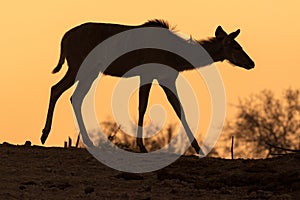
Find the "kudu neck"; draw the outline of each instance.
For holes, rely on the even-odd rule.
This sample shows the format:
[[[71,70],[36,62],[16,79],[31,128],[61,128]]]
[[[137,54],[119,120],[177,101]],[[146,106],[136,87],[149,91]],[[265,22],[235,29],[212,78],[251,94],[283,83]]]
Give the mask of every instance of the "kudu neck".
[[[212,58],[213,62],[216,62],[223,61],[225,58],[222,47],[222,42],[215,38],[212,38],[208,40],[202,40],[198,41],[198,42],[207,52],[210,56]],[[211,64],[213,63],[209,63],[207,64]]]

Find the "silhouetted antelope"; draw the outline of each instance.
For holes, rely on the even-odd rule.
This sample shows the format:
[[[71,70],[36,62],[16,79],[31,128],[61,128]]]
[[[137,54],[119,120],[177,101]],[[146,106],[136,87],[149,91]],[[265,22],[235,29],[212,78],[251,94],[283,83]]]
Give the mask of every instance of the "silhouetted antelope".
[[[59,61],[57,67],[54,68],[53,73],[59,72],[66,58],[69,67],[66,74],[63,79],[51,88],[51,94],[46,123],[40,140],[44,144],[51,129],[54,108],[59,96],[74,84],[77,73],[83,61],[92,49],[96,47],[101,42],[114,35],[127,30],[144,27],[159,27],[167,29],[174,35],[168,23],[162,20],[151,20],[141,25],[135,26],[131,26],[115,24],[95,23],[86,23],[69,30],[64,36],[61,42],[61,52]],[[195,69],[183,59],[176,57],[173,53],[166,51],[161,51],[158,53],[152,49],[144,49],[122,56],[107,67],[103,74],[114,76],[121,77],[127,72],[136,66],[145,63],[160,63],[169,66],[177,71],[177,74],[164,75],[165,79],[158,81],[166,95],[168,100],[183,124],[187,133],[191,133],[186,121],[184,114],[181,113],[181,104],[177,96],[175,81],[180,71]],[[249,70],[254,67],[254,63],[235,40],[240,32],[240,30],[228,34],[223,30],[221,26],[218,26],[215,32],[215,37],[206,40],[196,41],[206,50],[213,60],[212,62],[227,60],[233,64]],[[151,88],[151,84],[142,85],[143,80],[143,76],[139,74],[141,83],[139,90],[139,111],[137,144],[142,152],[148,152],[143,144],[142,134],[142,130],[144,115],[147,107],[149,94]],[[188,139],[190,139],[193,147],[197,153],[201,151],[196,139],[193,137]],[[161,82],[167,81],[170,87],[175,89],[173,92]],[[212,63],[203,63],[203,65],[208,65]],[[81,84],[79,79],[78,86]],[[93,80],[99,75],[96,75]]]

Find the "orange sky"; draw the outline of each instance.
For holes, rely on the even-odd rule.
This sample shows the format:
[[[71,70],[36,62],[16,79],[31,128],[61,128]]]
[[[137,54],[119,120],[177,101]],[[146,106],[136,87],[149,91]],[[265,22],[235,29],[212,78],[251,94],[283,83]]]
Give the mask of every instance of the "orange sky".
[[[62,71],[54,75],[50,73],[57,64],[61,37],[69,29],[75,26],[88,21],[124,23],[125,24],[139,24],[149,19],[157,18],[166,19],[172,24],[177,25],[177,29],[187,35],[191,34],[195,38],[199,39],[213,36],[216,27],[221,24],[228,32],[241,28],[241,33],[237,39],[256,64],[256,68],[250,71],[234,68],[229,63],[217,63],[224,82],[228,103],[236,103],[239,97],[245,97],[251,93],[255,93],[267,88],[279,92],[288,87],[300,88],[298,77],[300,71],[298,67],[300,36],[299,14],[300,3],[295,0],[288,3],[281,1],[212,1],[153,1],[145,3],[141,1],[109,1],[105,3],[98,1],[81,1],[77,0],[69,1],[37,1],[30,0],[21,2],[8,1],[1,4],[0,12],[1,26],[0,48],[1,62],[0,85],[2,93],[0,101],[0,142],[7,141],[11,143],[23,144],[26,140],[30,140],[35,144],[40,144],[41,131],[44,125],[48,104],[50,87],[60,80],[66,70],[65,64]],[[74,125],[73,113],[69,99],[72,91],[70,90],[62,96],[57,105],[54,117],[52,130],[46,144],[50,146],[55,145],[62,145],[67,136],[75,136],[77,132]],[[103,119],[109,117],[109,111],[103,109]],[[233,111],[231,107],[227,107],[228,116],[232,116]],[[196,74],[188,72],[187,77],[192,78]],[[114,79],[108,79],[103,82],[110,83]]]

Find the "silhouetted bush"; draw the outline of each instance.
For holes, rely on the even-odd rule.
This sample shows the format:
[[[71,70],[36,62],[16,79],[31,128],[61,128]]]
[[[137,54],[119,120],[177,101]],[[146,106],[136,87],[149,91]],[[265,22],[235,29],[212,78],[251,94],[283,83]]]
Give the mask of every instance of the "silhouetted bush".
[[[286,89],[283,93],[281,98],[277,98],[271,90],[264,90],[258,94],[250,96],[251,97],[239,101],[238,105],[236,105],[237,111],[235,119],[229,122],[225,128],[225,132],[230,136],[235,134],[236,141],[235,150],[237,155],[243,156],[244,155],[250,155],[254,157],[259,156],[265,156],[269,157],[271,153],[284,153],[282,150],[271,147],[270,144],[280,147],[290,148],[295,149],[299,147],[300,123],[300,108],[299,89]]]
[[[110,120],[99,123],[100,127],[107,137],[108,140],[115,145],[127,151],[140,152],[136,144],[136,138],[130,135],[125,133],[122,129],[122,127],[115,122]],[[176,124],[170,124],[166,126],[166,127],[162,129],[156,125],[152,124],[145,130],[144,135],[148,134],[153,136],[144,139],[144,143],[148,151],[154,151],[158,150],[162,148],[166,145],[170,143],[171,140],[175,137],[179,130]],[[90,137],[93,140],[95,145],[101,147],[103,143],[100,138],[98,133],[91,131]],[[178,152],[181,148],[181,137],[177,138],[176,139],[173,149],[168,149],[172,152],[182,153]],[[187,154],[191,154],[195,153],[193,148],[189,148],[185,153]]]

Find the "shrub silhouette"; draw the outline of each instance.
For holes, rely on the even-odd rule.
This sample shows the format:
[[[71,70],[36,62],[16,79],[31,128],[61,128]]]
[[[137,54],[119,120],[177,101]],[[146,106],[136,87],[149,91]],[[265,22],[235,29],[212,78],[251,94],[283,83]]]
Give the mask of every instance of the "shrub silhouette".
[[[241,155],[242,152],[248,152],[245,154],[252,154],[252,156],[263,156],[270,157],[272,153],[284,153],[283,150],[271,147],[269,144],[279,147],[290,148],[294,149],[298,147],[299,143],[300,123],[300,104],[299,95],[300,91],[297,89],[292,89],[290,88],[283,91],[282,98],[277,98],[271,90],[262,90],[259,94],[253,95],[248,98],[239,101],[238,105],[236,105],[237,111],[235,119],[227,124],[225,130],[230,136],[234,134],[237,140],[236,146],[239,152],[235,153]]]

